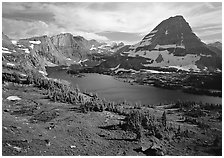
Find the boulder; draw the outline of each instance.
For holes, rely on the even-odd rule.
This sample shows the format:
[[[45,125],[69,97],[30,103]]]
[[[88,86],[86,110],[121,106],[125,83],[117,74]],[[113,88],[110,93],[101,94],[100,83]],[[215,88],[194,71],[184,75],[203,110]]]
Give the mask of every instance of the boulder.
[[[144,141],[142,138],[141,143],[141,149],[144,154],[148,156],[161,156],[165,155],[165,151],[164,146],[160,140],[153,136],[152,137],[144,139]]]

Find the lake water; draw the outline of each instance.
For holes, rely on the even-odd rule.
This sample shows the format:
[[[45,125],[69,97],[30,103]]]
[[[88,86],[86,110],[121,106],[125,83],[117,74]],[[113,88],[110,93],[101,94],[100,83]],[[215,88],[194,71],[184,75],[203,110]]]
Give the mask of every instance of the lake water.
[[[84,74],[84,77],[73,77],[65,72],[65,70],[58,70],[51,68],[47,70],[49,75],[48,77],[67,80],[67,81],[71,82],[73,86],[77,86],[82,90],[80,91],[96,92],[100,98],[105,98],[105,99],[118,102],[119,101],[123,101],[125,100],[132,103],[139,102],[143,104],[154,104],[165,103],[179,100],[186,101],[194,101],[198,102],[200,101],[209,103],[222,104],[222,99],[219,97],[217,97],[198,95],[184,93],[179,90],[169,90],[155,87],[151,86],[141,85],[131,85],[128,83],[116,80],[113,76],[104,75],[92,73],[93,74]]]

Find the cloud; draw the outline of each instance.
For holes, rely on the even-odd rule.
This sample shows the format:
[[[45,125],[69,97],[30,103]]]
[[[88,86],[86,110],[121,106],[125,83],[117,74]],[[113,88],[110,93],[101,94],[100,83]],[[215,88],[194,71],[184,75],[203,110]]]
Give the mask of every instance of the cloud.
[[[96,38],[100,40],[114,40],[113,38],[118,35],[116,33],[120,32],[120,40],[122,33],[131,34],[137,34],[141,37],[147,34],[163,20],[176,15],[183,15],[192,27],[196,34],[198,34],[205,41],[208,34],[216,34],[217,30],[213,28],[208,29],[207,25],[213,25],[217,26],[220,34],[220,28],[222,25],[222,10],[221,3],[178,3],[153,3],[141,2],[143,3],[129,2],[130,3],[125,2],[119,3],[115,2],[105,3],[90,3],[88,2],[84,3],[3,3],[3,31],[7,30],[10,34],[19,36],[20,35],[27,36],[33,33],[40,34],[42,33],[53,34],[60,32],[70,32],[74,34],[81,33],[79,34],[87,38]],[[99,34],[103,32],[111,32],[115,34],[111,36],[104,34]],[[122,39],[126,41],[136,41],[137,37],[132,36],[133,40]],[[9,22],[16,24],[13,26],[6,27]],[[48,26],[44,26],[40,21],[44,22]],[[25,28],[25,24],[31,28]],[[27,29],[28,31],[19,29]],[[40,30],[45,29],[47,30]]]
[[[137,42],[136,43],[142,39],[144,37],[138,34],[139,33],[135,33],[119,32],[99,32],[101,33],[97,33],[97,34],[105,36],[109,39],[113,41],[125,41],[125,43],[133,43]]]
[[[64,29],[58,27],[52,24],[46,24],[45,22],[41,21],[36,21],[30,22],[26,21],[16,20],[7,19],[3,18],[2,20],[3,26],[3,32],[7,34],[10,37],[17,39],[21,38],[25,38],[35,36],[47,35],[51,35],[59,33],[62,31],[64,31]]]
[[[71,32],[72,34],[78,36],[82,36],[89,40],[94,39],[102,42],[103,41],[109,41],[109,39],[105,36],[101,36],[97,34],[93,33],[85,32],[78,31],[80,32]]]
[[[33,21],[31,22],[27,21],[15,20],[7,19],[3,18],[3,32],[9,36],[11,38],[16,39],[27,38],[35,36],[39,36],[46,35],[51,36],[56,35],[62,33],[72,33],[73,35],[82,36],[89,40],[91,39],[95,39],[99,41],[108,41],[109,39],[107,37],[98,35],[97,34],[80,31],[78,31],[70,29],[69,30],[62,27],[60,27],[54,24],[48,24],[42,21]]]

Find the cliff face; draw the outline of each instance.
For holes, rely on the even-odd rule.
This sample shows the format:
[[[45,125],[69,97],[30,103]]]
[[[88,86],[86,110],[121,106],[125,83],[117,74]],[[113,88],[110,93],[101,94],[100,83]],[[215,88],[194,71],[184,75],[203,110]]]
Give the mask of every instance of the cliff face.
[[[85,46],[84,42],[87,42],[87,40],[75,37],[72,35],[67,33],[65,34],[60,34],[55,36],[49,37],[45,36],[39,37],[34,37],[32,38],[19,40],[19,43],[33,49],[31,50],[41,58],[46,61],[46,66],[49,62],[51,63],[59,65],[70,65],[85,59],[87,58],[88,49],[89,48]]]
[[[76,61],[78,61],[86,58],[87,50],[82,41],[84,41],[84,38],[83,40],[78,38],[74,38],[71,34],[59,34],[61,35],[52,36],[50,39],[50,40],[58,52],[62,55],[68,58],[70,58]]]

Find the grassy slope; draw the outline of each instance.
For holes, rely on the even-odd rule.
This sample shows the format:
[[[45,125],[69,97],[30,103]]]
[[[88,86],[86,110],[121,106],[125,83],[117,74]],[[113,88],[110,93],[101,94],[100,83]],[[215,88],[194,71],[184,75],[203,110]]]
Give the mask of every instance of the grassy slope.
[[[171,124],[175,128],[181,127],[181,131],[189,130],[188,137],[174,136],[172,131],[168,136],[166,132],[162,132],[164,138],[158,139],[153,136],[143,136],[139,142],[135,140],[136,136],[133,132],[123,130],[119,124],[122,124],[124,116],[107,111],[101,112],[93,112],[83,113],[80,111],[79,104],[72,104],[53,102],[46,98],[45,91],[31,86],[21,86],[6,82],[3,86],[3,112],[2,119],[3,126],[2,131],[3,137],[2,146],[3,155],[133,155],[150,155],[150,153],[144,153],[137,149],[140,148],[151,141],[162,146],[165,150],[165,154],[170,155],[214,155],[220,152],[220,148],[213,147],[212,142],[213,144],[216,135],[221,135],[221,122],[210,118],[215,116],[210,112],[210,116],[202,119],[208,119],[211,121],[205,121],[211,127],[204,129],[198,128],[197,126],[185,122],[181,122],[182,116],[181,112],[173,112],[173,109],[166,109],[168,124]],[[161,118],[162,114],[165,109],[162,107],[150,108],[141,108],[143,111],[148,110],[150,114],[155,116],[157,118]],[[5,98],[12,95],[16,95],[23,99],[19,101],[9,101]],[[150,147],[149,143],[146,147]]]

